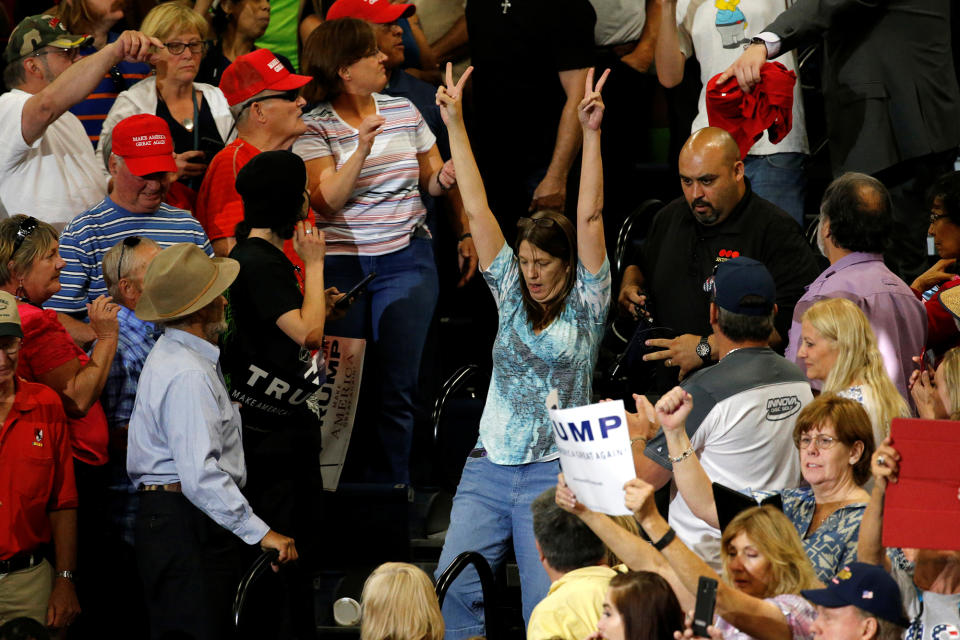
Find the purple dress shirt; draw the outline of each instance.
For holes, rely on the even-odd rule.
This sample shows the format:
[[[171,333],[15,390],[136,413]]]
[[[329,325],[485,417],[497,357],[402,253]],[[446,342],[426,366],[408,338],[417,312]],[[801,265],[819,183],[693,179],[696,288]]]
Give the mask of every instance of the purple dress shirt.
[[[886,267],[880,254],[854,252],[833,263],[809,285],[794,310],[786,358],[795,362],[805,371],[805,364],[797,355],[801,338],[801,316],[815,303],[826,298],[845,298],[851,300],[864,312],[876,336],[886,369],[893,383],[911,406],[913,406],[907,385],[914,364],[910,358],[921,354],[926,343],[927,323],[924,307],[905,283]],[[820,382],[812,382],[813,388],[820,388]]]

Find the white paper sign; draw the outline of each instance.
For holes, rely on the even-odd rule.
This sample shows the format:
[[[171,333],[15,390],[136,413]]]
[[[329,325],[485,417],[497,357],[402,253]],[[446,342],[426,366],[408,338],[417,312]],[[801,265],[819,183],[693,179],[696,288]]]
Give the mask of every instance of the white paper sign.
[[[611,515],[629,515],[630,511],[624,505],[624,484],[635,476],[635,472],[623,401],[614,401],[567,409],[551,409],[550,414],[565,479],[579,501],[592,510]]]
[[[335,491],[338,485],[353,428],[364,360],[365,340],[360,339],[325,336],[324,352],[327,375],[326,381],[307,403],[315,402],[317,406],[311,406],[321,419],[321,432],[322,450],[320,456],[320,463],[324,490]]]

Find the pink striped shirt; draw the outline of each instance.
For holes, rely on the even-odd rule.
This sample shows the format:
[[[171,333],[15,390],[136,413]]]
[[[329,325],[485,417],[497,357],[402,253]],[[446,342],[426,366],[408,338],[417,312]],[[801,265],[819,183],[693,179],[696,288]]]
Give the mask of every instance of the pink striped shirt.
[[[418,154],[428,152],[436,140],[418,110],[405,98],[373,94],[377,111],[386,121],[362,167],[359,177],[344,207],[330,216],[317,217],[317,226],[325,230],[328,255],[383,255],[407,247],[413,228],[424,222],[427,212],[420,196]],[[292,148],[305,161],[332,156],[338,172],[358,147],[358,131],[341,119],[330,103],[324,102],[302,116],[308,127]]]

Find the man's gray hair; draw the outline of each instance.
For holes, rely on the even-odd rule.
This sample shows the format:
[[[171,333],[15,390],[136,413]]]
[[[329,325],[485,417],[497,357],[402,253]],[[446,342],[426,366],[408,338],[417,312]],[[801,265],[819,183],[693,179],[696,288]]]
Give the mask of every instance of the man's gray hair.
[[[156,242],[144,236],[139,236],[139,241],[135,246],[124,249],[123,245],[126,240],[122,240],[109,249],[102,260],[102,273],[109,295],[113,297],[116,302],[120,302],[119,280],[141,268],[145,262],[142,249],[145,247],[160,248]]]
[[[856,612],[864,619],[873,617],[876,620],[878,625],[875,640],[902,640],[905,629],[897,624],[878,617],[874,614],[855,606]]]
[[[3,74],[3,82],[8,89],[14,89],[19,87],[26,82],[26,75],[23,64],[24,59],[20,58],[6,65]]]
[[[718,306],[718,318],[717,322],[720,330],[727,338],[736,343],[747,342],[765,341],[769,339],[774,329],[774,312],[764,316],[752,316],[734,313]]]

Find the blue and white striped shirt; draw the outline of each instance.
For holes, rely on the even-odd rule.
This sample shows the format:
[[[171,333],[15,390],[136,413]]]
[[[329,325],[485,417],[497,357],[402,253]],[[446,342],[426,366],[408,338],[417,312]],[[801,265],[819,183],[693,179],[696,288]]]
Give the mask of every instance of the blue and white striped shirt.
[[[203,248],[208,255],[213,256],[212,248],[199,222],[187,211],[164,204],[154,213],[134,213],[118,205],[108,197],[97,205],[74,218],[66,227],[60,236],[60,254],[66,264],[60,274],[61,290],[47,301],[44,307],[55,311],[76,314],[85,314],[87,303],[107,293],[101,269],[103,256],[113,246],[127,237],[137,235],[148,237],[164,248],[176,243],[192,242]]]

